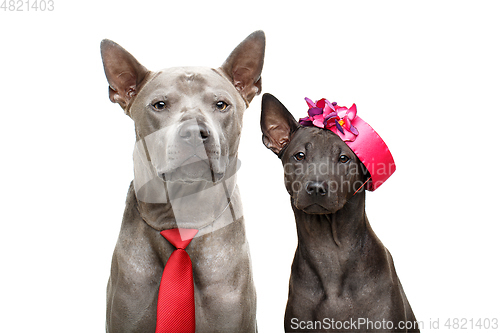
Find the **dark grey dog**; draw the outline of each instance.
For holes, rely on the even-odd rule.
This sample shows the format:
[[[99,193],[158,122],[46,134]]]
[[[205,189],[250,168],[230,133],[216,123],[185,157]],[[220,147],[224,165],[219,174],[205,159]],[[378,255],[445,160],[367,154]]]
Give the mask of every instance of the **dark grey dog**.
[[[366,170],[355,154],[337,135],[328,130],[314,127],[301,127],[283,105],[273,95],[265,94],[262,100],[261,126],[264,144],[281,158],[285,171],[285,186],[291,197],[291,201],[296,220],[298,244],[291,270],[288,301],[285,316],[285,332],[379,331],[390,332],[418,331],[418,326],[395,270],[391,255],[371,229],[365,211],[365,192],[362,188],[357,194],[353,184],[363,184],[367,178]]]
[[[192,259],[195,290],[196,332],[256,332],[256,298],[239,194],[236,184],[237,154],[244,111],[255,96],[260,93],[265,44],[265,37],[263,31],[257,31],[246,38],[230,55],[219,69],[196,67],[171,68],[155,72],[149,71],[124,49],[112,41],[102,40],[101,51],[111,101],[119,104],[134,121],[137,141],[134,157],[135,178],[129,190],[121,229],[112,260],[111,273],[107,290],[107,332],[155,332],[157,295],[164,265],[175,248],[160,235],[160,231],[177,227],[199,229],[198,233],[186,249]],[[214,50],[221,45],[215,43]]]

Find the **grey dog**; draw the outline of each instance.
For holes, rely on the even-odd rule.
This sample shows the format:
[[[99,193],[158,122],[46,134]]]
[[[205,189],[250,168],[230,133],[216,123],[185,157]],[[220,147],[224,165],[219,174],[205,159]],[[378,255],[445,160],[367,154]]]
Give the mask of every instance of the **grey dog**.
[[[315,127],[302,127],[276,98],[269,94],[263,94],[261,123],[264,145],[279,155],[285,169],[285,185],[291,197],[292,207],[295,215],[298,238],[298,245],[292,265],[289,287],[289,295],[285,313],[285,332],[324,332],[353,331],[364,332],[371,331],[396,332],[418,331],[418,325],[395,270],[391,255],[374,233],[368,221],[365,210],[365,193],[364,188],[357,193],[354,184],[363,184],[368,176],[364,166],[343,140],[330,131]]]
[[[195,292],[196,332],[256,332],[256,297],[239,193],[236,185],[237,155],[244,111],[252,100],[261,90],[261,73],[264,59],[265,37],[263,31],[256,31],[237,46],[220,68],[190,67],[170,68],[154,72],[148,70],[123,48],[110,40],[102,40],[101,53],[109,89],[110,100],[120,105],[135,123],[136,145],[134,152],[134,180],[129,189],[121,228],[113,256],[107,291],[107,307],[106,326],[107,332],[155,332],[157,295],[164,265],[175,248],[160,235],[160,231],[173,228],[194,228],[200,230],[186,250],[192,259]]]

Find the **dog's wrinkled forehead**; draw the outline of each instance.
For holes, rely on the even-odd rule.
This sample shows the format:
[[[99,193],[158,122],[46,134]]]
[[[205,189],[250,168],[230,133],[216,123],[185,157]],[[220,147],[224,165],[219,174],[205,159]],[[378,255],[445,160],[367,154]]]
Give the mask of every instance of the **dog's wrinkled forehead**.
[[[205,68],[196,68],[176,68],[164,69],[156,73],[152,79],[152,83],[160,87],[166,85],[170,87],[174,87],[181,92],[186,94],[195,93],[203,90],[213,73],[213,71]]]

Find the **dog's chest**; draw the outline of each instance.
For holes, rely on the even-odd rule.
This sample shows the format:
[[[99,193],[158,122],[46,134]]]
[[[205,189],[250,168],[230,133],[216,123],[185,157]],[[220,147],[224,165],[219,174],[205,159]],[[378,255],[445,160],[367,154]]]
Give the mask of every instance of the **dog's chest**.
[[[300,256],[295,258],[290,281],[290,294],[288,306],[298,315],[309,313],[318,320],[331,317],[348,319],[353,317],[366,318],[371,318],[390,315],[391,305],[398,291],[397,286],[393,284],[388,271],[384,269],[372,271],[357,260],[358,264],[346,269],[334,264],[336,258],[331,253],[327,258],[314,262],[302,260]]]

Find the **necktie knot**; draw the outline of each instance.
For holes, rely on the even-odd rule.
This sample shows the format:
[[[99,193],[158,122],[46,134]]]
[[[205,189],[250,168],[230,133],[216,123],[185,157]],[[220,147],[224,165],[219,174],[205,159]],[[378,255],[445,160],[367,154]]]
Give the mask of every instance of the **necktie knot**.
[[[197,229],[190,229],[177,228],[171,229],[161,231],[161,235],[171,243],[176,249],[180,249],[184,250],[187,247],[198,231]]]

